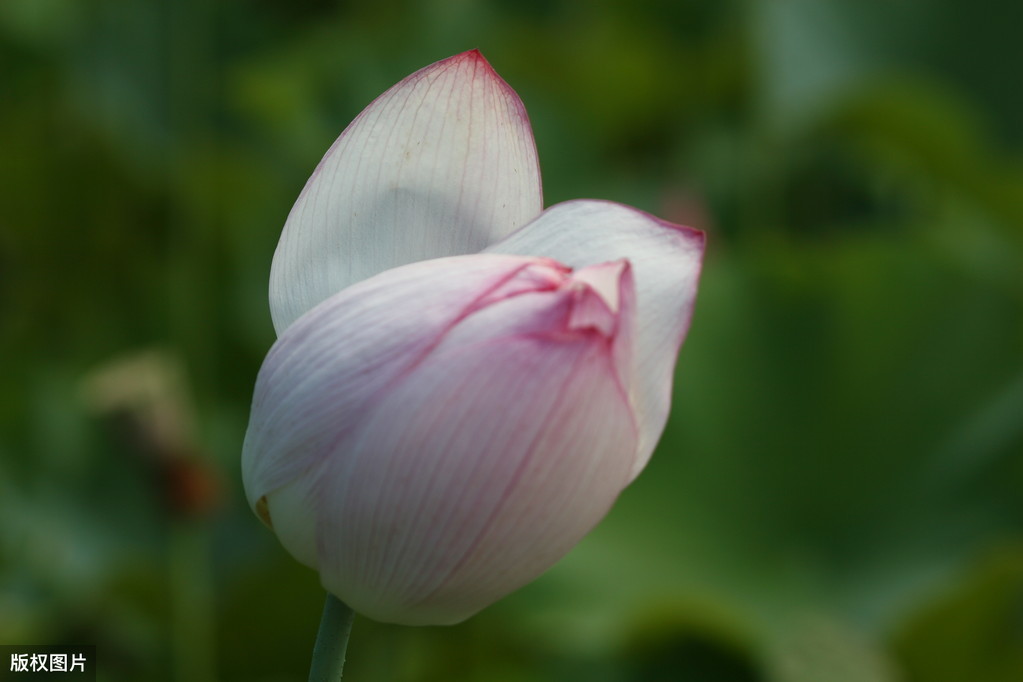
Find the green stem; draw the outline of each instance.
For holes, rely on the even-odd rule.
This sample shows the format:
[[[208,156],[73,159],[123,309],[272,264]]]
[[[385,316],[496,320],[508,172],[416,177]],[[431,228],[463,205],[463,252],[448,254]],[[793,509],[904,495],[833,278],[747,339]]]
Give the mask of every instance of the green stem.
[[[314,647],[309,678],[309,682],[336,682],[341,680],[347,646],[354,618],[353,610],[333,595],[328,593],[326,599],[319,629]]]

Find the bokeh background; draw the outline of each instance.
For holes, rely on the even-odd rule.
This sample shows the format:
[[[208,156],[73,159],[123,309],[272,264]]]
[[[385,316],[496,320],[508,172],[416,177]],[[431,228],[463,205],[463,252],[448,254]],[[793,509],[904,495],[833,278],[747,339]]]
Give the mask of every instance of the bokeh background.
[[[266,298],[270,259],[287,212],[313,167],[337,134],[371,99],[414,69],[477,46],[521,95],[533,119],[549,204],[579,196],[613,199],[709,231],[709,250],[694,323],[679,363],[673,417],[653,461],[595,532],[545,577],[460,626],[413,629],[356,621],[346,679],[406,681],[1019,682],[1023,677],[1023,45],[1023,4],[996,0],[630,0],[378,0],[372,3],[251,0],[0,0],[0,637],[0,643],[96,643],[102,681],[304,680],[322,599],[315,575],[290,559],[244,505],[238,457],[254,378],[273,337]]]

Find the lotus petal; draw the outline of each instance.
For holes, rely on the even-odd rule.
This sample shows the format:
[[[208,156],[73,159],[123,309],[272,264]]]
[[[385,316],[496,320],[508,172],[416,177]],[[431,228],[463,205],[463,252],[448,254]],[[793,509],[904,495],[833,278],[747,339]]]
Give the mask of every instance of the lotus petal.
[[[338,138],[317,166],[289,215],[273,260],[270,285],[271,314],[278,334],[315,305],[353,283],[399,265],[443,256],[475,253],[533,219],[542,209],[540,174],[534,141],[525,109],[515,92],[501,79],[478,51],[474,50],[435,63],[402,80],[371,103]]]

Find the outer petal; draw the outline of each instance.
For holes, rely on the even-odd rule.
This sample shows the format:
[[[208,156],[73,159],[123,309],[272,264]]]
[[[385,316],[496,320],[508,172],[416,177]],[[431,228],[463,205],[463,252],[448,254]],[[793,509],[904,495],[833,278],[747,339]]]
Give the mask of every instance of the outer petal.
[[[638,475],[648,461],[664,428],[670,408],[671,390],[678,351],[688,329],[695,300],[705,241],[704,232],[663,221],[631,207],[604,201],[578,200],[563,203],[550,208],[534,221],[501,242],[488,248],[486,252],[546,256],[576,268],[626,257],[635,269],[637,319],[634,376],[632,396],[640,427],[640,445],[632,477]]]
[[[458,622],[540,574],[572,547],[604,515],[630,476],[637,440],[636,427],[623,383],[628,381],[635,296],[628,263],[607,264],[572,277],[550,263],[527,261],[527,267],[477,297],[427,353],[375,391],[365,392],[358,383],[376,379],[353,376],[346,366],[353,362],[342,340],[319,332],[325,323],[314,317],[338,311],[337,299],[354,296],[349,289],[317,309],[284,333],[266,363],[297,391],[278,413],[264,415],[254,406],[253,423],[261,433],[251,446],[259,448],[281,428],[314,412],[317,423],[308,429],[335,433],[334,441],[310,440],[320,450],[284,489],[269,495],[274,526],[284,543],[287,530],[277,522],[283,517],[315,522],[315,564],[326,587],[362,613],[379,620],[412,624]],[[335,432],[336,417],[318,406],[324,396],[318,381],[331,386],[341,375],[346,391],[368,395],[348,430]],[[418,299],[395,299],[396,316],[418,317]],[[256,393],[274,392],[274,382],[261,374]],[[487,255],[444,260],[449,264],[494,258]],[[285,508],[303,504],[315,511],[295,514]],[[315,368],[303,361],[312,352],[320,358]],[[302,450],[287,444],[277,439],[278,451]],[[422,268],[420,263],[393,272]]]
[[[350,284],[399,265],[437,257],[477,252],[535,218],[542,209],[540,177],[534,141],[525,110],[516,93],[500,78],[478,51],[473,50],[436,63],[411,75],[380,96],[350,124],[324,156],[289,215],[273,260],[270,287],[271,314],[278,334],[309,309]]]

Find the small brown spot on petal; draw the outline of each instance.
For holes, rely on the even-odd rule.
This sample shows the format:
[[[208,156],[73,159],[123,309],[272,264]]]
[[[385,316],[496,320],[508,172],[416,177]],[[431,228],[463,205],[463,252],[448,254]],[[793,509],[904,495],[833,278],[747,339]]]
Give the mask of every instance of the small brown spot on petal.
[[[268,505],[266,496],[262,496],[257,502],[255,506],[255,511],[260,520],[270,529],[273,530],[272,521]]]

